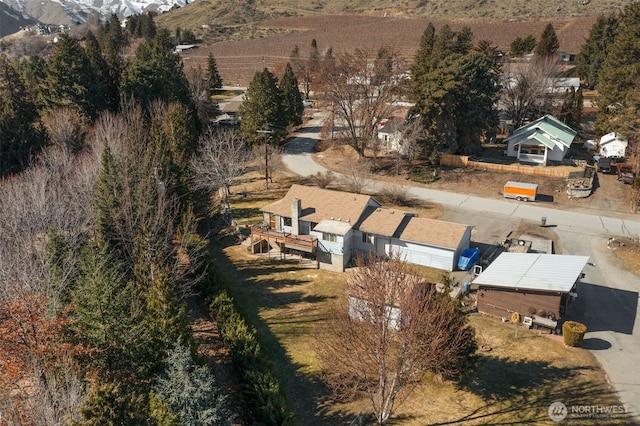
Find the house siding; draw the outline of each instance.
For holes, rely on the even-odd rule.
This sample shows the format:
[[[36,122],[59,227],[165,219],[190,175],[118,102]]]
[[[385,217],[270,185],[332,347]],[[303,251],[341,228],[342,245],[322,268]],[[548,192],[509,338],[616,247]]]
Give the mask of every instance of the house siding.
[[[533,316],[534,314],[538,316],[547,316],[544,314],[538,315],[541,311],[553,314],[555,321],[561,317],[560,306],[562,293],[552,292],[543,292],[532,290],[524,291],[486,286],[480,286],[478,290],[477,301],[478,311],[492,316],[509,318],[513,312],[517,312],[522,316]]]

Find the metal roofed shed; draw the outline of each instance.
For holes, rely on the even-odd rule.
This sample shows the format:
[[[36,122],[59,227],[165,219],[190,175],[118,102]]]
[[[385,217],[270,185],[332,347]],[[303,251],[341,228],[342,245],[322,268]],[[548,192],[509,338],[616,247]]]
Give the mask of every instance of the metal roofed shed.
[[[499,317],[510,318],[512,313],[517,312],[522,318],[527,317],[532,319],[534,324],[538,321],[541,325],[553,328],[564,313],[566,308],[577,295],[575,291],[577,281],[582,275],[582,271],[589,257],[581,256],[533,253],[514,253],[504,252],[479,275],[471,283],[478,288],[478,311]]]

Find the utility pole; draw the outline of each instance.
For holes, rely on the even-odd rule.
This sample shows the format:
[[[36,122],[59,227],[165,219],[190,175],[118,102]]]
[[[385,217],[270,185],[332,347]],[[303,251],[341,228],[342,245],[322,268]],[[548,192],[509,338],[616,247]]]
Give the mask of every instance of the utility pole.
[[[271,130],[257,130],[256,133],[260,133],[268,135],[267,136],[265,140],[265,183],[266,189],[268,189],[269,181],[269,162],[268,143],[272,133],[274,132]]]

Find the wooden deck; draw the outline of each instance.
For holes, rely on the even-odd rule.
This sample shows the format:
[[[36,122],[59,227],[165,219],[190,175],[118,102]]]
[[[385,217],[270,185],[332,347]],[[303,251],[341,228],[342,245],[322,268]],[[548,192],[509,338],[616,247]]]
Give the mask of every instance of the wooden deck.
[[[284,248],[310,253],[315,253],[317,248],[317,239],[315,236],[307,235],[295,235],[288,233],[280,232],[270,229],[265,229],[258,227],[251,227],[251,235],[252,241],[266,240],[268,243],[274,242]]]

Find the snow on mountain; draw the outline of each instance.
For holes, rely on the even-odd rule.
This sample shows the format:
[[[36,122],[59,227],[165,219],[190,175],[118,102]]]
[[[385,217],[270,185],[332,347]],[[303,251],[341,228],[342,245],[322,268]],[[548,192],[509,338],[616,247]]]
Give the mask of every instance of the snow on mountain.
[[[181,7],[186,4],[188,0],[0,0],[0,2],[7,4],[16,10],[36,18],[42,22],[62,24],[77,23],[84,23],[91,15],[96,13],[103,17],[108,17],[113,14],[123,17],[150,12],[165,12],[177,6]]]

